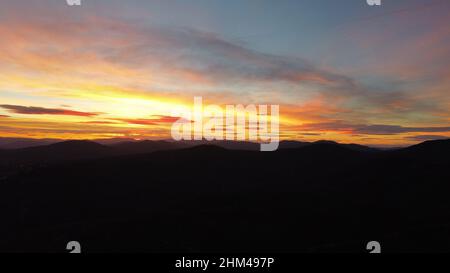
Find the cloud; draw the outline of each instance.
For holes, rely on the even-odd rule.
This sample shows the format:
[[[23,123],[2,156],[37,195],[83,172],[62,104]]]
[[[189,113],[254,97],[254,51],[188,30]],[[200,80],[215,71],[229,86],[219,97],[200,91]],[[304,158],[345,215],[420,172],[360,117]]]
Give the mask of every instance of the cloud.
[[[179,117],[168,116],[158,115],[153,115],[152,117],[155,119],[152,119],[159,123],[173,123],[179,120],[181,118]]]
[[[229,88],[230,84],[250,83],[263,85],[268,82],[276,84],[290,83],[295,85],[312,84],[322,86],[323,91],[339,87],[342,92],[348,92],[354,89],[355,82],[351,78],[318,66],[302,58],[264,53],[240,44],[241,43],[210,32],[200,31],[192,28],[143,24],[139,22],[90,15],[79,17],[58,18],[58,24],[53,24],[40,18],[32,17],[24,19],[6,21],[0,28],[0,33],[9,44],[0,46],[3,51],[3,58],[11,62],[20,63],[20,67],[34,70],[38,69],[58,73],[70,70],[72,76],[76,78],[94,74],[98,80],[102,79],[111,81],[111,75],[115,76],[115,81],[126,81],[131,75],[136,83],[136,76],[142,76],[145,83],[161,88],[185,88],[187,84]],[[39,47],[39,51],[25,49]],[[48,46],[48,40],[52,40],[52,47]],[[85,67],[89,62],[89,68]]]
[[[94,124],[94,125],[96,124],[101,125],[114,124],[118,124],[117,122],[109,121],[85,121],[87,122],[82,122],[80,123],[89,124]]]
[[[139,125],[157,125],[158,123],[151,119],[126,119],[120,118],[122,119],[114,119],[114,120],[123,122],[124,123]]]
[[[354,85],[352,78],[318,68],[318,67],[302,58],[282,56],[260,52],[243,46],[212,33],[202,32],[191,29],[184,29],[182,30],[172,29],[167,32],[177,36],[177,41],[186,46],[183,50],[189,49],[191,53],[183,55],[182,62],[177,62],[182,67],[189,67],[192,71],[208,75],[216,80],[225,81],[242,81],[287,82],[295,84],[312,83],[325,86],[335,86],[348,87]]]
[[[306,136],[319,136],[323,134],[319,133],[302,133],[299,135]]]
[[[355,133],[365,134],[384,135],[396,134],[405,133],[428,132],[450,132],[450,127],[407,127],[391,125],[364,125],[362,126],[358,126],[354,128]]]
[[[171,124],[182,119],[179,117],[166,116],[158,115],[153,115],[151,119],[135,119],[121,118],[113,119],[113,120],[122,122],[130,124],[143,125],[154,125]]]
[[[31,115],[60,115],[75,116],[90,117],[99,115],[99,113],[84,112],[62,109],[58,109],[38,107],[27,106],[11,105],[0,105],[0,107],[9,111],[13,113]]]
[[[449,136],[437,135],[418,135],[416,136],[411,136],[405,137],[405,139],[417,141],[437,140],[444,139],[450,139],[450,137]]]
[[[299,127],[300,130],[311,131],[334,131],[352,134],[380,135],[392,135],[406,133],[412,133],[435,132],[450,132],[450,127],[407,127],[396,125],[384,125],[380,124],[370,125],[359,125],[347,124],[341,121],[336,121],[334,122],[305,124]]]

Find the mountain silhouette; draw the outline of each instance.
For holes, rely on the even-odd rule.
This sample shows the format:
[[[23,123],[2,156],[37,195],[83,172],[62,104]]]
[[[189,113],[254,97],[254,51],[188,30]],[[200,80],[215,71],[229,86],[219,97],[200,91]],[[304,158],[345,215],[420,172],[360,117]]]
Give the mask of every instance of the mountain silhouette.
[[[112,148],[90,141],[73,140],[75,141],[70,141],[60,142],[53,144],[12,150],[8,150],[1,154],[0,155],[3,162],[7,162],[24,164],[39,163],[46,163],[57,162],[63,160],[76,160],[109,156],[115,154]]]
[[[4,149],[0,150],[0,157],[3,162],[10,162],[24,164],[48,162],[47,163],[64,160],[70,160],[94,158],[100,158],[108,156],[138,154],[143,154],[158,151],[179,149],[204,145],[221,147],[230,150],[253,151],[260,151],[260,143],[232,141],[183,141],[179,142],[167,141],[152,141],[148,140],[140,141],[131,141],[119,142],[117,138],[110,141],[101,140],[102,143],[110,143],[109,145],[101,144],[95,141],[79,140],[62,141],[51,144],[17,149]],[[349,148],[340,150],[349,150],[369,152],[379,151],[377,149],[355,144],[339,144],[335,142],[325,141],[313,142],[315,143],[292,141],[282,141],[279,145],[279,149],[292,149],[308,147],[319,147],[327,145],[338,149],[345,147]]]
[[[161,141],[156,141],[144,140],[146,141],[123,142],[116,144],[112,146],[116,151],[117,154],[131,154],[146,153],[150,153],[156,151],[165,150],[178,149],[183,148],[187,146],[182,143],[175,142]]]
[[[446,140],[440,140],[426,141],[422,143],[415,145],[412,146],[402,150],[402,152],[407,154],[409,155],[420,156],[435,157],[442,154],[442,151],[450,151],[450,140],[448,139]]]
[[[365,245],[374,238],[382,243],[383,252],[417,251],[422,252],[450,251],[449,218],[450,202],[449,144],[449,140],[428,142],[402,149],[372,152],[349,145],[329,142],[317,142],[268,153],[249,150],[231,150],[213,145],[201,145],[143,153],[118,154],[114,147],[83,141],[61,143],[38,148],[35,153],[42,152],[59,159],[57,152],[66,151],[72,160],[25,169],[5,176],[0,174],[0,212],[4,220],[0,228],[0,251],[35,252],[66,251],[60,247],[75,238],[81,241],[85,250],[91,252],[189,252],[237,253],[260,252],[365,252]],[[94,151],[104,157],[86,158],[87,150]]]
[[[61,140],[53,139],[38,139],[16,138],[6,138],[0,137],[0,149],[16,149],[33,147],[38,146],[42,146],[51,144],[59,142],[61,142]]]
[[[53,144],[26,148],[18,149],[11,149],[0,151],[0,158],[3,163],[14,164],[26,164],[28,165],[39,164],[59,163],[63,161],[99,158],[129,154],[150,153],[155,151],[162,150],[176,149],[185,147],[185,145],[163,141],[122,142],[118,143],[113,142],[110,146],[100,144],[96,142],[84,140],[72,140],[59,142]]]
[[[197,152],[211,154],[209,153],[222,152],[228,150],[224,148],[219,146],[213,145],[203,144],[196,146],[187,148],[182,150],[182,151],[187,152]]]
[[[286,141],[281,141],[279,145],[279,149],[290,149],[303,147],[312,144],[308,142],[292,141],[288,141],[284,140]]]

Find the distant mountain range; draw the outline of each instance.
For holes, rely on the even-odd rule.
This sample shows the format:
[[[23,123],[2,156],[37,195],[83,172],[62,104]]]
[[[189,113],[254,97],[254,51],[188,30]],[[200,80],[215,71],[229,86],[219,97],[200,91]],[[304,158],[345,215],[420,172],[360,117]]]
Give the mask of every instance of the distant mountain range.
[[[127,138],[113,138],[109,139],[99,139],[91,141],[107,146],[117,146],[140,147],[151,146],[152,151],[156,146],[167,147],[168,143],[172,143],[170,148],[188,147],[198,145],[214,145],[233,150],[260,150],[260,144],[258,143],[242,141],[185,141],[175,142],[171,140],[145,140],[141,141]],[[56,139],[39,139],[17,138],[4,138],[0,137],[0,150],[10,150],[43,146],[64,142],[69,142],[71,141]],[[310,144],[312,142],[290,141],[280,141],[280,149],[295,148]],[[355,144],[347,144],[354,146],[357,150],[358,146],[366,150],[368,146],[364,146]],[[316,142],[329,143],[335,143],[337,142],[321,140]],[[370,148],[375,150],[377,148]],[[145,148],[144,151],[148,151]]]
[[[54,143],[61,142],[61,140],[53,139],[38,139],[16,138],[1,138],[0,136],[0,149],[16,149],[32,147],[37,146],[42,146],[52,144]]]
[[[0,149],[0,165],[29,164],[37,163],[41,164],[45,164],[67,160],[75,160],[101,158],[114,156],[151,153],[157,151],[180,149],[204,145],[211,145],[223,148],[229,150],[256,151],[260,151],[260,144],[249,142],[227,141],[184,141],[180,142],[162,141],[152,141],[148,140],[142,141],[126,141],[122,142],[110,140],[105,140],[97,142],[82,140],[76,140],[57,142],[56,140],[43,140],[43,143],[50,143],[52,144],[36,145],[40,142],[27,141],[23,140],[20,144],[31,143],[38,146],[14,149]],[[294,149],[319,146],[324,145],[344,147],[349,150],[364,152],[379,152],[380,150],[361,145],[351,144],[339,144],[335,142],[327,141],[320,141],[311,143],[307,142],[289,141],[281,141],[279,147],[280,150],[289,149]]]
[[[0,137],[0,149],[17,149],[34,147],[39,146],[43,146],[61,142],[63,142],[66,140],[54,139],[42,139],[20,138],[10,138]],[[95,141],[100,144],[107,145],[112,145],[124,142],[134,142],[134,139],[120,138],[113,138],[109,139],[99,139]]]
[[[73,240],[82,241],[84,252],[156,252],[197,253],[356,252],[366,252],[365,245],[375,239],[382,244],[383,252],[450,252],[450,171],[450,140],[436,140],[396,150],[379,150],[364,146],[323,141],[311,143],[295,142],[283,142],[277,152],[256,152],[254,143],[182,143],[159,141],[125,142],[107,145],[86,141],[69,141],[37,147],[0,151],[0,213],[2,220],[0,227],[0,251],[27,252],[64,252],[66,242]]]
[[[3,145],[9,147],[13,145],[34,145],[31,147],[12,149],[0,148],[0,172],[8,165],[10,169],[19,166],[27,166],[35,164],[48,164],[57,162],[110,157],[137,154],[145,154],[158,151],[182,149],[192,147],[206,145],[220,147],[229,150],[252,151],[259,151],[261,145],[257,143],[233,141],[183,141],[179,142],[167,141],[153,141],[149,140],[139,141],[132,140],[120,141],[117,139],[112,139],[95,141],[80,140],[60,141],[49,139],[36,141],[23,139],[18,142],[9,142],[9,145]],[[279,145],[279,151],[294,149],[302,149],[305,153],[311,151],[315,153],[321,154],[324,147],[373,154],[389,152],[366,146],[355,144],[341,144],[331,141],[304,142],[294,141],[281,141]],[[399,153],[407,153],[410,151],[435,152],[444,143],[449,140],[438,140],[434,141],[428,141],[408,148],[396,149]],[[49,144],[37,145],[40,143],[51,143]]]

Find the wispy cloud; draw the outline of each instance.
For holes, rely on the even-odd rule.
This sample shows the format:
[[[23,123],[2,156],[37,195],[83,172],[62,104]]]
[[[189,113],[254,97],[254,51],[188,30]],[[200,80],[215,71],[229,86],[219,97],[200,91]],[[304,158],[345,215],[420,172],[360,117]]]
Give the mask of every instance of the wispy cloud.
[[[436,135],[417,135],[415,136],[411,136],[405,137],[406,139],[416,141],[422,141],[433,140],[446,139],[450,139],[450,136]]]
[[[118,124],[118,122],[108,121],[83,121],[85,122],[80,122],[84,124],[103,125],[114,124]]]
[[[238,93],[248,85],[264,90],[263,85],[268,83],[280,86],[287,84],[296,86],[311,85],[322,86],[316,90],[332,95],[339,93],[349,94],[357,89],[354,80],[349,77],[321,67],[307,60],[297,57],[277,55],[261,52],[242,45],[238,42],[223,37],[217,34],[186,27],[144,25],[137,22],[113,19],[106,17],[87,16],[82,18],[58,18],[60,24],[56,25],[40,18],[31,17],[8,21],[0,27],[0,35],[10,43],[1,45],[0,59],[19,64],[22,72],[28,71],[38,71],[51,72],[65,78],[69,72],[72,79],[81,79],[88,82],[94,78],[99,82],[138,85],[142,87],[169,90],[191,89],[197,90],[206,86],[215,89],[227,90],[239,87]],[[52,46],[48,46],[48,40],[52,40]],[[39,47],[39,51],[27,49]]]
[[[356,133],[362,134],[385,135],[393,134],[410,133],[434,132],[450,132],[450,127],[407,127],[392,125],[365,125],[361,126],[356,126],[353,131]]]
[[[439,132],[450,132],[450,127],[408,127],[396,125],[384,125],[380,124],[370,125],[360,125],[348,124],[342,121],[333,121],[335,122],[321,123],[316,123],[306,124],[299,127],[299,130],[312,131],[332,131],[345,132],[351,134],[383,135],[389,135],[409,133]]]
[[[95,113],[75,111],[71,110],[62,109],[58,109],[38,107],[29,106],[11,105],[0,105],[0,107],[9,111],[13,113],[31,115],[58,115],[75,116],[90,117],[99,115],[99,113]]]
[[[163,116],[159,115],[155,115],[150,119],[143,118],[139,119],[118,118],[112,120],[119,121],[125,123],[139,125],[154,125],[171,124],[181,119],[179,118],[181,117]]]

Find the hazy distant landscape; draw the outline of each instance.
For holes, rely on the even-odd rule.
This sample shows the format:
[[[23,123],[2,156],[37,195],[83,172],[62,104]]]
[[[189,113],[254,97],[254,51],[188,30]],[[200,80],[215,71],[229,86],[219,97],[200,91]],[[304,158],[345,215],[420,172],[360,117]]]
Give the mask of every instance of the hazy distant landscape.
[[[249,252],[365,252],[365,244],[372,240],[381,241],[384,251],[450,251],[449,218],[450,200],[448,196],[450,189],[449,158],[450,140],[427,141],[408,148],[384,151],[357,145],[345,145],[327,141],[311,143],[283,142],[278,152],[264,153],[253,151],[250,143],[219,143],[195,146],[187,143],[173,143],[160,141],[127,142],[107,145],[86,141],[71,141],[36,147],[0,151],[2,166],[0,186],[0,210],[4,220],[1,229],[0,251],[13,251],[64,252],[66,242],[73,240],[83,242],[84,250],[91,252]]]

